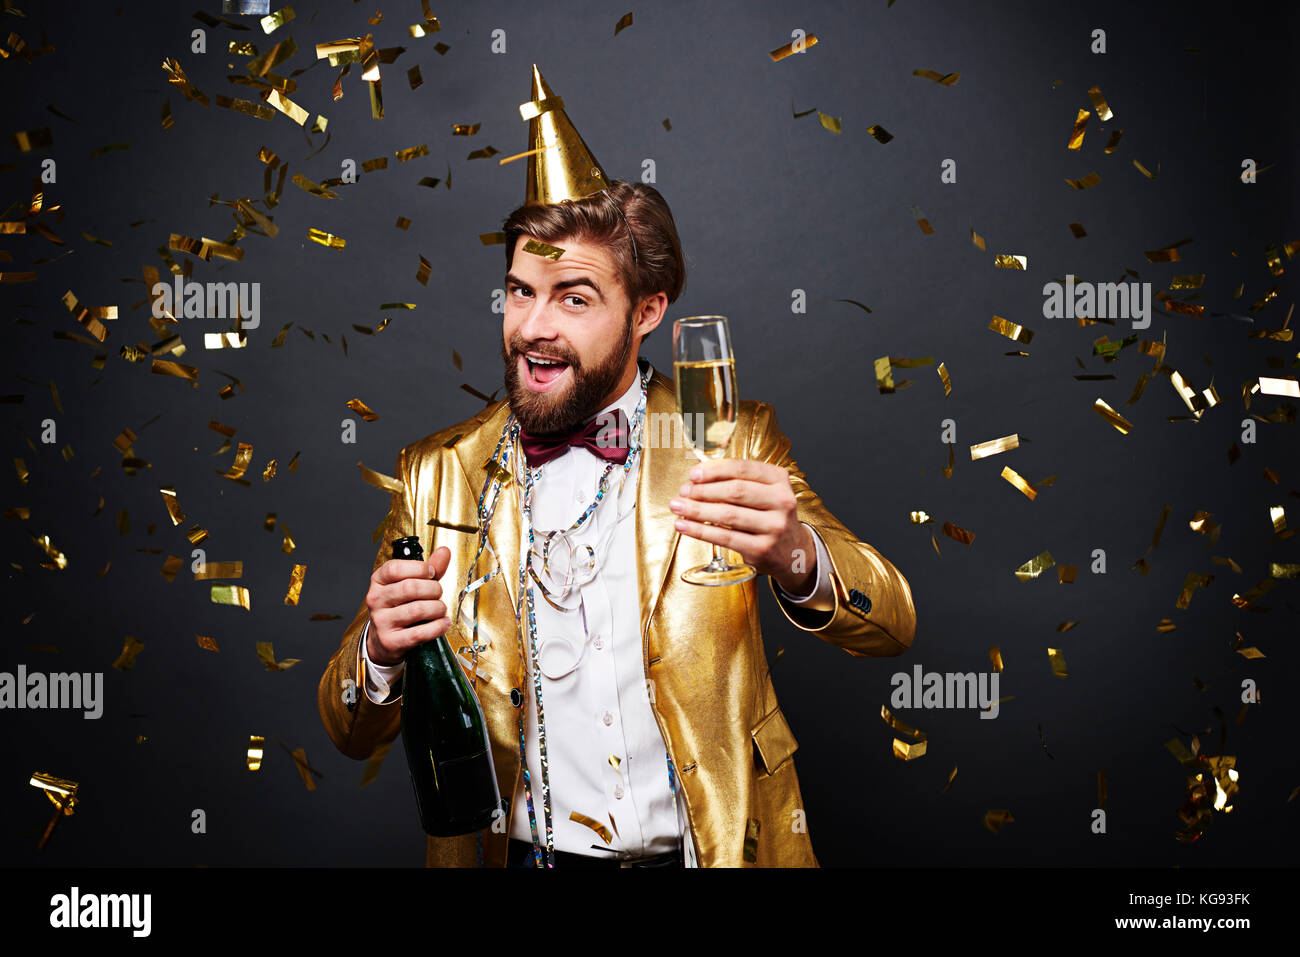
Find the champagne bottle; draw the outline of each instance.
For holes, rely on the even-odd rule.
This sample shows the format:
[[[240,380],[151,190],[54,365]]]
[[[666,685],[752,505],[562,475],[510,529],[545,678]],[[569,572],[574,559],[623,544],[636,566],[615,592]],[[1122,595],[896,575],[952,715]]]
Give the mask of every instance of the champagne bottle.
[[[427,834],[434,836],[455,836],[490,827],[501,803],[488,732],[481,706],[444,634],[413,649],[406,655],[401,714],[402,736],[421,823]],[[425,558],[418,536],[408,536],[392,541],[392,558],[421,561]]]

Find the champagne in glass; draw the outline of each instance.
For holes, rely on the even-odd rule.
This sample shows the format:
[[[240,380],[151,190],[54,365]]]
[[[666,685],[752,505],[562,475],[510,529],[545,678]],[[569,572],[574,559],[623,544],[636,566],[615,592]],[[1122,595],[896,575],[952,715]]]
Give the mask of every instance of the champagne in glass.
[[[738,398],[734,357],[726,318],[719,316],[685,317],[676,321],[673,328],[675,377],[678,405],[682,415],[687,441],[700,457],[723,457],[730,442],[735,426]],[[704,585],[736,584],[755,578],[756,570],[749,564],[734,566],[728,563],[721,546],[714,544],[712,561],[686,571],[680,576],[688,583]]]

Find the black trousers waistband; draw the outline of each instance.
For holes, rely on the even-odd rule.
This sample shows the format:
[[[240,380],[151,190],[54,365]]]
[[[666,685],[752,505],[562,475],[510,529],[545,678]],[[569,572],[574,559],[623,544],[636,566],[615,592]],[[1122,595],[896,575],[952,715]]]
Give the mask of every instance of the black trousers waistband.
[[[558,868],[591,868],[618,869],[624,867],[646,868],[673,867],[683,867],[683,862],[680,850],[650,857],[629,859],[612,856],[599,857],[556,850],[554,854],[554,866]],[[509,842],[507,867],[523,867],[534,854],[533,844],[523,841],[511,838]]]

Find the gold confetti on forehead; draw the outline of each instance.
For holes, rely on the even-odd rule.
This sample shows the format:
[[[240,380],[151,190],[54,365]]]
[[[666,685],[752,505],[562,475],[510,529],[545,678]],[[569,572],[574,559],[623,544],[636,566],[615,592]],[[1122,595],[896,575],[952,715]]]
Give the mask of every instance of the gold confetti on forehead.
[[[565,249],[533,239],[527,239],[522,247],[523,251],[554,261],[557,261],[564,255]]]

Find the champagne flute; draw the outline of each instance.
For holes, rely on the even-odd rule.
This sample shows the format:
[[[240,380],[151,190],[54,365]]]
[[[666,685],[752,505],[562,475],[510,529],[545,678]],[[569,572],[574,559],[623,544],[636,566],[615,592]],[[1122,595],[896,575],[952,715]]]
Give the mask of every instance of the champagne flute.
[[[720,316],[695,316],[675,320],[673,328],[674,368],[677,398],[684,425],[684,433],[691,448],[702,459],[723,457],[734,431],[738,400],[735,366],[727,318]],[[722,547],[714,544],[712,561],[681,573],[682,580],[696,585],[722,585],[742,583],[756,577],[756,569],[749,564],[731,565],[724,556]]]

